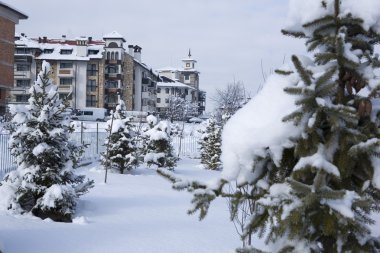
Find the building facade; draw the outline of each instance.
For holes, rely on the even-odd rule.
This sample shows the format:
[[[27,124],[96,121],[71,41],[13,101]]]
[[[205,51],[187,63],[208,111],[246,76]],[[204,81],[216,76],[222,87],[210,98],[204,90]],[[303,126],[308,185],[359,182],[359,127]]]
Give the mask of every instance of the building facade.
[[[120,100],[124,101],[129,111],[136,111],[155,112],[156,91],[155,92],[158,75],[153,73],[141,60],[141,46],[130,46],[132,50],[127,51],[124,47],[126,40],[118,32],[112,32],[103,36],[103,40],[94,40],[90,37],[80,37],[73,39],[66,39],[66,35],[59,39],[51,39],[44,37],[36,39],[28,38],[23,34],[15,36],[15,52],[14,57],[15,61],[14,66],[15,71],[13,88],[11,94],[11,103],[26,103],[29,97],[28,91],[31,85],[35,81],[40,70],[43,60],[48,61],[52,67],[50,78],[57,84],[59,93],[62,98],[66,97],[73,109],[81,109],[89,107],[96,107],[114,110]]]
[[[25,19],[29,18],[26,15],[12,7],[0,1],[0,115],[5,114],[6,110],[6,106],[8,102],[10,90],[13,86],[14,80],[14,49],[15,51],[14,43],[15,25],[19,23],[19,20]]]
[[[157,70],[159,74],[162,78],[163,82],[159,83],[159,86],[164,87],[163,85],[166,83],[171,83],[172,87],[181,90],[186,84],[186,87],[191,87],[192,89],[186,88],[191,90],[191,102],[198,104],[198,111],[200,115],[205,111],[206,101],[206,92],[200,90],[199,82],[199,78],[200,72],[196,69],[196,65],[197,61],[192,58],[191,52],[189,49],[188,58],[182,59],[183,67],[181,68],[176,68],[170,67],[162,68]],[[157,93],[161,101],[158,107],[160,112],[167,106],[163,101],[167,101],[167,99],[159,96],[163,96],[163,94]]]

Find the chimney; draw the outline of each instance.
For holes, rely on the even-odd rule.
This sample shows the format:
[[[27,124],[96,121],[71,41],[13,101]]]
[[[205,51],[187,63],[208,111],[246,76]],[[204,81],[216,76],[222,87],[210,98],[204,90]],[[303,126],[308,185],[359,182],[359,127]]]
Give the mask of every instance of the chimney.
[[[65,39],[66,39],[66,35],[62,35],[62,38]]]
[[[47,37],[45,35],[43,38],[43,43],[47,43]]]
[[[141,62],[141,50],[142,48],[137,45],[134,47],[134,57],[137,61]]]
[[[91,43],[92,41],[92,37],[88,37],[88,43]]]
[[[40,36],[38,39],[38,43],[42,43],[42,40]]]
[[[25,33],[21,33],[22,38],[23,37],[27,37],[25,35]]]
[[[134,57],[134,46],[132,45],[128,45],[129,55],[132,55],[130,56]]]

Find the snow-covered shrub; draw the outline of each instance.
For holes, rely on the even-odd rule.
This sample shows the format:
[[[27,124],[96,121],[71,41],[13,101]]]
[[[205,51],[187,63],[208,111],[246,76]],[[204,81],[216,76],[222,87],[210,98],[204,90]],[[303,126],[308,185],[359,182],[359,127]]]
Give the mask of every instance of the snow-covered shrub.
[[[173,170],[176,165],[178,158],[174,156],[173,152],[173,148],[171,142],[170,131],[170,127],[169,122],[163,121],[157,122],[157,119],[152,115],[148,117],[148,122],[151,128],[143,133],[144,137],[144,161],[148,166],[155,165],[159,167],[165,167]]]
[[[56,221],[70,222],[79,196],[87,192],[93,185],[92,181],[85,181],[85,177],[76,175],[73,170],[77,165],[82,149],[69,141],[69,134],[74,130],[70,126],[70,119],[62,115],[66,107],[58,97],[57,86],[51,83],[49,79],[50,65],[44,61],[36,82],[29,90],[31,96],[27,106],[14,106],[11,111],[13,116],[10,127],[11,134],[10,145],[12,154],[17,158],[17,170],[10,172],[1,183],[0,190],[2,194],[1,209],[11,209],[16,212],[31,212],[42,219],[49,218]]]
[[[130,118],[125,115],[125,105],[123,101],[120,101],[120,104],[116,108],[115,112],[112,114],[111,118],[107,123],[108,127],[107,130],[108,136],[105,141],[106,151],[102,155],[102,164],[105,166],[111,165],[109,167],[121,173],[125,173],[125,170],[129,171],[138,164],[138,160],[136,154],[137,150],[136,141],[136,133],[134,132],[130,123]]]
[[[221,134],[222,130],[220,125],[216,121],[214,118],[210,118],[207,123],[206,129],[204,130],[202,135],[199,141],[200,147],[201,163],[208,169],[213,170],[217,170],[221,168],[221,163],[220,159],[221,151]]]

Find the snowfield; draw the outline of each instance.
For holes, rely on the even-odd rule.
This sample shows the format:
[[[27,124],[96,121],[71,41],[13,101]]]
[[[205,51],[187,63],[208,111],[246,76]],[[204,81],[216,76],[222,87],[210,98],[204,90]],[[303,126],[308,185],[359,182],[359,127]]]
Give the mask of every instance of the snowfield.
[[[233,225],[229,220],[229,213],[225,200],[219,199],[211,206],[209,215],[204,221],[199,221],[196,215],[188,216],[186,212],[190,206],[191,194],[172,190],[170,183],[160,176],[152,169],[140,168],[134,171],[132,175],[108,174],[108,183],[104,184],[104,171],[99,164],[95,163],[79,170],[84,174],[95,181],[95,186],[89,193],[82,196],[79,202],[75,219],[73,223],[58,223],[29,216],[14,216],[4,213],[0,214],[0,249],[5,253],[53,253],[82,253],[86,252],[97,253],[111,252],[116,253],[204,253],[232,253],[236,248],[242,246]],[[218,172],[204,170],[198,166],[199,160],[184,159],[180,161],[175,173],[181,176],[206,180],[218,176]]]

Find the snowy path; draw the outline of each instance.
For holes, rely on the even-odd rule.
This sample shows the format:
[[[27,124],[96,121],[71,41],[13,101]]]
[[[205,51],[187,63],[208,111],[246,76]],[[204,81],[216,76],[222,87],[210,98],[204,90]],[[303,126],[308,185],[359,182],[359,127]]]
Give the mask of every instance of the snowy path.
[[[119,253],[165,253],[231,253],[241,245],[232,223],[228,221],[229,216],[225,200],[218,200],[212,205],[209,216],[203,221],[199,222],[197,216],[188,216],[186,212],[190,205],[191,194],[184,192],[178,192],[171,189],[171,184],[159,176],[152,170],[140,169],[133,175],[109,174],[109,183],[103,184],[104,173],[92,164],[83,170],[87,176],[95,180],[96,184],[89,194],[83,196],[79,203],[77,217],[85,216],[87,223],[79,217],[74,224],[55,223],[31,217],[15,217],[7,215],[0,215],[0,247],[6,253],[45,253],[83,253],[87,252],[96,253],[100,252]],[[197,161],[193,160],[182,160],[176,172],[188,176],[205,178],[210,177],[212,172],[201,170],[195,166]]]

